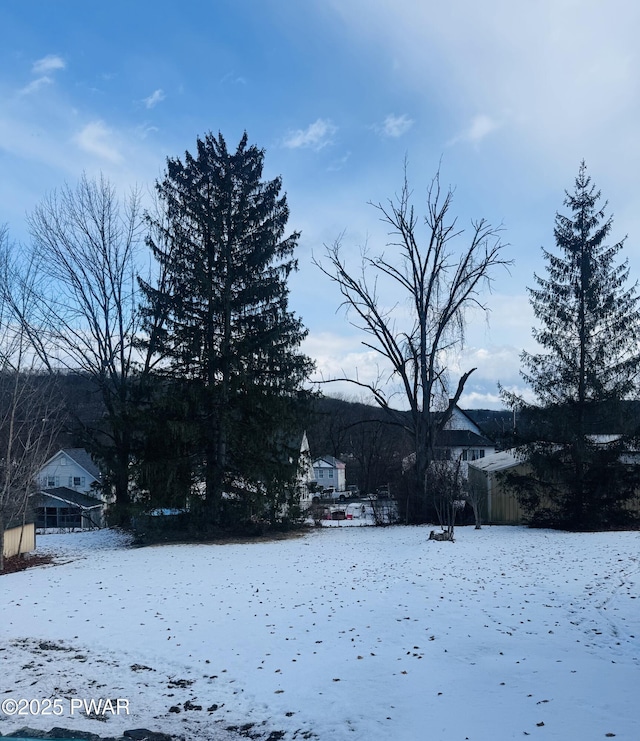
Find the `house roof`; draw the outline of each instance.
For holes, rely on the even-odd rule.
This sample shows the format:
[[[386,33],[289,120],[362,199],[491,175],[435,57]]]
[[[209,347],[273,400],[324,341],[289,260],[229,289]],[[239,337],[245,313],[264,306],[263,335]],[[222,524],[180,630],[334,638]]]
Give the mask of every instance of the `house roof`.
[[[83,448],[63,448],[50,458],[45,464],[46,465],[62,454],[65,455],[82,468],[92,477],[97,480],[101,480],[101,473],[99,468],[95,463],[88,452]]]
[[[323,462],[328,466],[338,469],[343,469],[346,467],[345,463],[341,461],[333,456],[328,455],[314,460],[312,464],[314,468],[320,466]]]
[[[454,407],[451,417],[447,423],[447,427],[457,414],[465,419],[471,426],[473,431],[480,435],[486,436],[487,432],[478,420],[475,418],[468,412],[462,409],[456,404]],[[443,419],[444,411],[435,412],[436,419],[439,423]]]
[[[71,506],[75,506],[81,509],[85,510],[98,508],[103,506],[102,502],[81,492],[75,491],[66,487],[55,487],[41,490],[40,495],[43,501],[48,497],[62,502]]]
[[[464,430],[454,429],[450,430],[446,429],[437,434],[435,445],[440,448],[452,448],[456,447],[471,448],[495,448],[495,443],[483,435],[478,434],[470,430]]]
[[[511,468],[523,463],[523,460],[510,451],[500,451],[469,463],[469,467],[488,472],[494,472]]]
[[[463,416],[467,421],[471,423],[476,430],[480,433],[482,433],[482,430],[480,426],[466,411],[462,409],[457,405],[455,405],[454,410],[452,416],[457,412]]]

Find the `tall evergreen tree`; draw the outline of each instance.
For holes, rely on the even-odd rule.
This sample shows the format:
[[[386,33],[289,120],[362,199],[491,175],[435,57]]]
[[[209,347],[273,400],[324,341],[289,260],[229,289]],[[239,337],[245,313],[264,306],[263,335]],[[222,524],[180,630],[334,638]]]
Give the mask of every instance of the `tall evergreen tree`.
[[[310,360],[298,351],[307,330],[288,308],[287,278],[297,266],[293,254],[299,238],[297,231],[284,237],[289,214],[285,196],[281,194],[281,178],[262,181],[264,151],[248,144],[246,132],[235,153],[229,152],[222,136],[209,134],[197,141],[197,154],[168,159],[165,177],[156,187],[162,209],[158,216],[149,216],[149,244],[159,265],[160,279],[156,288],[143,281],[150,354],[162,359],[174,393],[178,378],[190,419],[197,442],[200,469],[195,476],[204,482],[206,521],[217,526],[223,519],[223,494],[244,482],[244,498],[264,493],[265,479],[273,480],[273,462],[289,460],[282,450],[287,424],[292,423],[301,386],[311,369]]]
[[[548,277],[535,276],[536,288],[529,289],[531,305],[541,325],[532,334],[543,350],[539,353],[522,353],[523,376],[537,396],[537,404],[528,405],[516,397],[506,395],[511,404],[522,409],[519,441],[533,469],[533,476],[517,481],[523,501],[539,521],[576,529],[613,526],[627,520],[629,513],[623,504],[634,494],[634,475],[619,461],[629,441],[622,437],[606,442],[597,433],[621,431],[604,428],[611,409],[636,390],[640,363],[639,347],[640,333],[637,284],[629,286],[629,261],[616,261],[625,239],[610,246],[605,243],[612,229],[612,217],[605,214],[606,204],[599,206],[601,195],[592,183],[582,161],[573,193],[565,192],[569,215],[557,214],[554,232],[558,252],[543,250]]]

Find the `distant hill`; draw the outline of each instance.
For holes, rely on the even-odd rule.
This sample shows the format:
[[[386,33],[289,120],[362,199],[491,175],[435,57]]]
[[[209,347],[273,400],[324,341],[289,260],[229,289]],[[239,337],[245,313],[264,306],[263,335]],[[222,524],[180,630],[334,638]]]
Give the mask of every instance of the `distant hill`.
[[[487,436],[501,447],[503,443],[512,432],[514,423],[512,410],[464,409],[465,413],[480,427]]]
[[[346,463],[347,484],[357,485],[361,491],[370,492],[381,486],[399,487],[402,476],[402,460],[414,451],[412,437],[398,425],[392,423],[388,414],[378,406],[326,396],[316,399],[306,427],[312,458],[331,455]],[[512,430],[513,414],[506,410],[482,410],[463,410],[498,447],[502,447]]]

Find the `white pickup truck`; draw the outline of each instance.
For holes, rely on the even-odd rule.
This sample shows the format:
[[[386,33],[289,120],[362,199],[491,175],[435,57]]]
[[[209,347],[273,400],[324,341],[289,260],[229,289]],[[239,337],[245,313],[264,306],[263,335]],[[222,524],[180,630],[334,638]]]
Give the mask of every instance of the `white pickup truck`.
[[[349,495],[347,491],[336,491],[334,487],[326,487],[320,495],[322,500],[345,501]]]

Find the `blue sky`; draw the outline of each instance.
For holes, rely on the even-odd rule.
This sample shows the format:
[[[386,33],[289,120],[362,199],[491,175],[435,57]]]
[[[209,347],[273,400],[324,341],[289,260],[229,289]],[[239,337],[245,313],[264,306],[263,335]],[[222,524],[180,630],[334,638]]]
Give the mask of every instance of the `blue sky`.
[[[344,372],[366,378],[375,374],[375,364],[338,308],[339,295],[311,261],[342,233],[345,252],[356,266],[360,248],[366,242],[372,251],[384,250],[387,234],[369,203],[390,199],[401,185],[405,155],[418,209],[439,162],[443,182],[455,188],[454,211],[462,228],[481,217],[504,226],[505,255],[516,262],[510,273],[496,273],[488,326],[482,317],[470,317],[465,352],[452,366],[452,375],[477,365],[462,404],[471,407],[500,407],[496,383],[519,388],[519,352],[531,346],[532,317],[525,289],[544,268],[540,247],[553,248],[553,219],[583,160],[614,215],[614,240],[629,234],[626,249],[634,282],[640,275],[640,136],[640,63],[637,40],[640,6],[632,0],[539,0],[535,2],[452,0],[447,4],[425,0],[254,0],[99,2],[2,0],[0,16],[0,223],[7,223],[14,239],[25,240],[25,216],[47,192],[86,173],[105,173],[122,191],[135,184],[149,188],[162,173],[165,159],[194,149],[197,135],[220,131],[232,148],[247,130],[250,141],[266,149],[265,176],[281,175],[291,210],[291,229],[300,229],[299,271],[291,281],[291,307],[310,329],[305,348],[327,377]],[[326,389],[354,395],[355,389],[338,385]]]

